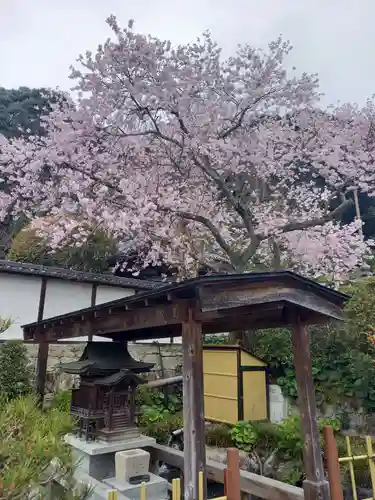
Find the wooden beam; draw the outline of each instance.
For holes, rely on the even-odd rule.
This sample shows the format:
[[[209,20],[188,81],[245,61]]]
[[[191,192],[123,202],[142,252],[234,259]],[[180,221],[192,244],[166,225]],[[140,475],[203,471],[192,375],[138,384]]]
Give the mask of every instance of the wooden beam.
[[[316,403],[312,371],[312,366],[309,345],[309,339],[308,328],[297,319],[292,328],[292,335],[293,353],[298,393],[298,404],[300,412],[304,442],[303,454],[306,479],[303,485],[306,500],[329,500],[330,496],[329,491],[329,485],[324,476],[323,464],[317,420]]]
[[[313,313],[317,313],[325,317],[339,320],[343,319],[342,309],[334,303],[307,290],[300,289],[290,286],[286,286],[281,283],[272,283],[260,283],[250,287],[243,284],[237,288],[232,288],[221,290],[214,287],[203,287],[200,291],[200,299],[203,312],[222,310],[227,311],[228,316],[230,313],[230,309],[248,306],[257,306],[265,308],[267,304],[278,303],[282,303],[302,307]]]
[[[39,403],[41,407],[43,406],[45,389],[48,359],[49,348],[49,344],[46,342],[39,342],[38,349],[36,365],[36,391]],[[42,278],[40,293],[37,321],[41,321],[43,318],[47,286],[47,277]]]
[[[72,338],[90,335],[99,335],[109,332],[119,332],[155,328],[170,325],[178,325],[187,320],[187,309],[178,305],[169,303],[164,305],[152,306],[135,309],[125,310],[125,307],[114,310],[111,309],[111,313],[105,309],[97,311],[83,311],[74,315],[57,317],[39,325],[34,325],[24,330],[24,339],[38,341],[51,341],[63,338]]]
[[[182,324],[183,373],[183,404],[184,426],[184,500],[199,500],[199,472],[205,472],[205,437],[204,414],[203,377],[203,363],[202,344],[203,338],[201,324],[194,321],[192,311],[189,311],[189,321]],[[204,478],[204,494],[203,498],[206,498],[206,478]]]
[[[148,388],[156,388],[163,387],[168,385],[181,384],[183,381],[183,376],[176,376],[172,377],[151,381],[145,384],[144,385]]]
[[[242,492],[260,498],[267,500],[304,500],[304,493],[302,489],[280,481],[242,470],[240,470],[240,486]],[[184,452],[159,444],[155,444],[147,448],[150,453],[153,462],[160,461],[178,469],[183,470],[184,464]],[[224,472],[226,464],[210,460],[206,461],[207,479],[223,484],[224,482]]]

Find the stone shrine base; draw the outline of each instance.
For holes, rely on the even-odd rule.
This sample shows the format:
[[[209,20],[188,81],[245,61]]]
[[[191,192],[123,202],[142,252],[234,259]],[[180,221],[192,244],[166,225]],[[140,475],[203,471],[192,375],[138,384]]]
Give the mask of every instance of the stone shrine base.
[[[120,451],[143,448],[156,444],[156,440],[147,436],[141,435],[137,438],[108,443],[96,441],[88,442],[73,435],[68,435],[64,438],[66,443],[72,447],[72,456],[77,468],[75,472],[76,479],[78,484],[92,485],[93,492],[89,500],[107,500],[109,492],[118,489],[118,500],[139,500],[140,496],[140,485],[132,485],[124,481],[117,481],[115,469],[115,454]],[[168,481],[149,472],[150,477],[150,481],[145,483],[147,494],[147,500],[168,500]]]
[[[73,459],[77,466],[77,471],[82,471],[97,480],[102,481],[103,479],[110,478],[115,476],[115,452],[151,446],[156,443],[156,439],[142,435],[135,439],[129,439],[110,443],[106,443],[95,441],[87,441],[70,434],[65,437],[65,442],[71,446]]]

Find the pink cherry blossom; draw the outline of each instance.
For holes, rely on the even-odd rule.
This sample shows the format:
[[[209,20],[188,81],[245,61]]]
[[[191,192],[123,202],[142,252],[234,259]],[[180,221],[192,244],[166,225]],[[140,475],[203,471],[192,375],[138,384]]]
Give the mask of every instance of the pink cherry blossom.
[[[1,146],[0,166],[2,178],[6,178],[12,191],[0,193],[0,217],[9,212],[56,216],[52,231],[40,218],[34,223],[49,234],[52,246],[62,245],[71,231],[77,241],[87,238],[87,227],[102,227],[120,240],[136,238],[145,266],[163,260],[177,266],[183,275],[194,275],[201,263],[215,270],[246,271],[259,266],[274,267],[287,266],[311,276],[330,275],[337,281],[361,265],[369,252],[368,244],[363,241],[358,222],[343,227],[338,221],[340,215],[352,202],[351,186],[374,194],[374,106],[371,100],[362,109],[353,105],[337,106],[323,111],[319,106],[318,76],[289,74],[285,68],[285,58],[291,50],[291,45],[280,38],[271,43],[265,52],[246,45],[240,46],[234,56],[223,59],[219,48],[207,32],[194,43],[179,46],[134,32],[132,20],[122,31],[112,15],[107,21],[116,36],[98,47],[96,54],[88,52],[79,58],[80,69],[72,68],[71,76],[79,96],[78,103],[68,98],[56,104],[52,113],[43,118],[46,136],[13,140]]]

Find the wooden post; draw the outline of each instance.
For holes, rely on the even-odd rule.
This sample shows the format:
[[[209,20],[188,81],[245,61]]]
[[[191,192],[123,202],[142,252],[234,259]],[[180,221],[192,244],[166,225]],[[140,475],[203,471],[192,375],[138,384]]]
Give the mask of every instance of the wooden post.
[[[36,368],[36,389],[39,405],[43,408],[44,395],[45,391],[45,387],[47,368],[49,348],[49,344],[47,342],[43,342],[38,345],[37,361]]]
[[[227,448],[227,483],[226,487],[227,493],[227,500],[241,500],[240,474],[239,453],[238,449],[234,448]]]
[[[43,407],[45,387],[47,368],[49,345],[47,342],[41,342],[38,346],[38,350],[36,368],[36,389],[39,405]],[[37,321],[41,321],[43,318],[46,294],[47,286],[47,278],[43,277],[41,284]]]
[[[324,433],[325,456],[328,475],[328,479],[330,487],[331,500],[344,500],[342,487],[341,480],[341,476],[339,462],[339,458],[337,446],[334,436],[333,428],[329,426],[324,426]]]
[[[202,330],[200,323],[196,323],[193,319],[190,311],[188,322],[182,324],[183,371],[183,404],[184,426],[184,500],[199,500],[199,473],[201,470],[204,474],[203,487],[205,499],[207,497],[206,486],[205,463],[205,436],[204,413],[203,380]]]
[[[312,373],[312,367],[310,354],[308,328],[297,319],[295,323],[292,327],[292,335],[293,353],[298,393],[298,403],[301,416],[302,428],[304,440],[303,456],[306,479],[303,484],[305,500],[329,500],[329,486],[324,477],[323,465],[317,420],[316,409],[316,403]]]

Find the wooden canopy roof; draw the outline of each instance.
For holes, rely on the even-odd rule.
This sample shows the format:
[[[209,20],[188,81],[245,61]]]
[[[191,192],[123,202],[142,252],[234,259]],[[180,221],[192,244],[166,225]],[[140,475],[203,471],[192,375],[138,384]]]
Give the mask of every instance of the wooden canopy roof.
[[[291,325],[297,316],[303,322],[308,324],[326,322],[330,319],[342,320],[342,306],[348,296],[328,288],[292,272],[291,271],[206,276],[188,280],[96,306],[80,310],[23,326],[25,340],[40,342],[45,341],[49,342],[88,335],[98,335],[120,341],[129,341],[177,336],[181,336],[181,324],[193,319],[202,324],[202,333],[207,334],[249,329],[278,327]]]

